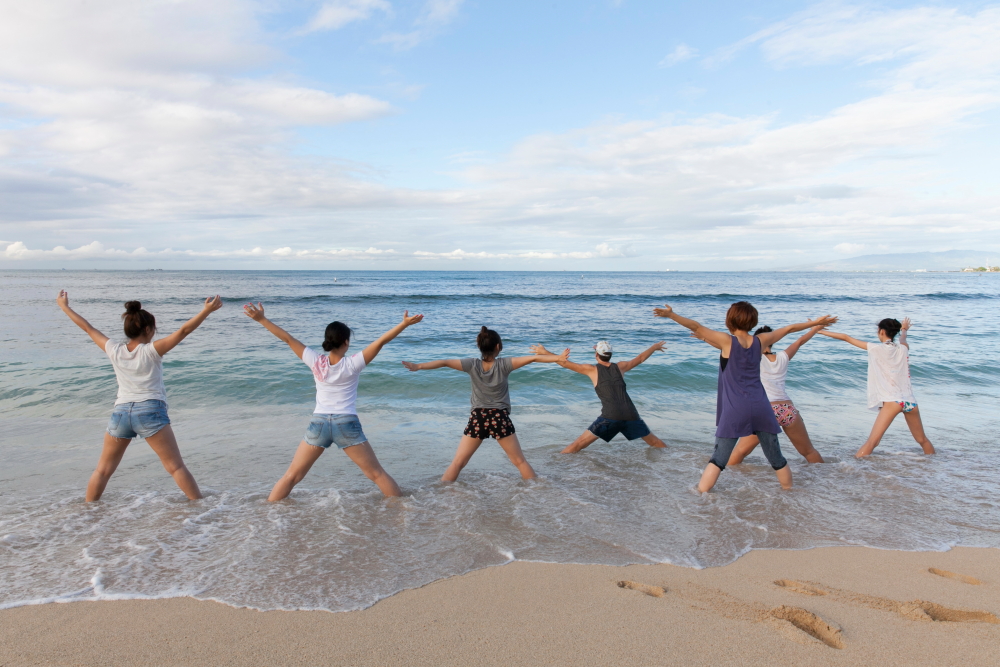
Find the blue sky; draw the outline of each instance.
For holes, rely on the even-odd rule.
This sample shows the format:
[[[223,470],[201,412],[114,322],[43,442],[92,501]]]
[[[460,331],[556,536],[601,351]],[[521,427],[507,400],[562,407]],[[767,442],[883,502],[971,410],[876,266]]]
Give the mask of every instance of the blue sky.
[[[861,254],[970,248],[1000,251],[1000,197],[997,193],[1000,105],[1000,5],[987,3],[615,2],[477,2],[469,0],[384,0],[163,2],[0,2],[0,195],[0,266],[11,267],[442,269],[777,269]]]

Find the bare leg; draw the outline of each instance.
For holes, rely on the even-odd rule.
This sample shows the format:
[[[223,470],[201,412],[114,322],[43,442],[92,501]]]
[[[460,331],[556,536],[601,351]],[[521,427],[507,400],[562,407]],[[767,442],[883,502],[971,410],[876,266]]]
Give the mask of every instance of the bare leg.
[[[382,467],[368,441],[349,447],[343,450],[368,478],[376,484],[385,496],[394,497],[402,495],[400,489],[395,481]]]
[[[659,448],[666,448],[666,445],[654,434],[650,433],[649,435],[643,437],[642,440],[652,447]]]
[[[199,499],[203,497],[195,480],[184,464],[171,426],[167,425],[145,440],[159,457],[163,466],[172,477],[178,486],[189,499]]]
[[[745,457],[750,454],[759,443],[759,440],[756,435],[749,435],[739,439],[731,455],[727,465],[734,465],[742,463]]]
[[[598,436],[594,435],[591,431],[587,430],[582,433],[576,440],[565,448],[561,453],[576,453],[587,447],[598,439]]]
[[[914,407],[912,411],[908,413],[904,413],[904,417],[912,435],[918,444],[920,444],[925,454],[935,454],[936,452],[933,446],[925,434],[923,428],[918,407]]]
[[[296,484],[304,478],[315,462],[325,450],[321,447],[313,446],[304,441],[301,441],[286,472],[274,486],[268,498],[270,502],[281,500],[288,496]]]
[[[820,463],[824,462],[822,457],[812,444],[805,425],[800,415],[794,422],[783,427],[784,432],[798,452],[810,463]]]
[[[516,433],[500,439],[497,441],[519,471],[523,479],[531,479],[536,477],[535,473],[524,457]]]
[[[897,415],[902,412],[902,408],[895,402],[884,402],[877,416],[868,439],[856,453],[854,457],[859,458],[869,456],[878,445],[881,439]]]
[[[789,465],[787,465],[776,471],[777,478],[782,488],[787,490],[792,488],[792,473]]]
[[[86,502],[96,501],[100,499],[110,478],[117,468],[131,440],[123,438],[116,438],[105,432],[102,452],[97,465],[89,481],[86,494]]]
[[[442,477],[442,481],[452,482],[456,481],[461,471],[468,463],[472,456],[477,450],[482,443],[482,439],[477,439],[470,436],[463,436],[460,442],[453,460]]]
[[[704,471],[697,488],[700,492],[704,493],[710,491],[716,483],[722,471],[722,470],[713,463],[709,463]]]

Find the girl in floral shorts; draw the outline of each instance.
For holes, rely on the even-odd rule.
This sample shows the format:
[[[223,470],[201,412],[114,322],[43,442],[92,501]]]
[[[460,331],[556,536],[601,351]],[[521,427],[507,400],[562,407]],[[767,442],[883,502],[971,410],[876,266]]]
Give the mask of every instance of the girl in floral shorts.
[[[569,349],[561,355],[547,354],[513,357],[500,357],[503,346],[499,333],[483,326],[477,337],[477,345],[481,353],[481,358],[447,359],[421,363],[402,362],[409,371],[429,370],[445,367],[469,373],[472,382],[471,414],[454,458],[442,477],[443,481],[455,481],[483,441],[488,438],[496,439],[524,479],[535,478],[534,471],[523,455],[520,444],[509,416],[511,408],[508,383],[508,376],[512,371],[534,362],[551,363],[567,358]]]

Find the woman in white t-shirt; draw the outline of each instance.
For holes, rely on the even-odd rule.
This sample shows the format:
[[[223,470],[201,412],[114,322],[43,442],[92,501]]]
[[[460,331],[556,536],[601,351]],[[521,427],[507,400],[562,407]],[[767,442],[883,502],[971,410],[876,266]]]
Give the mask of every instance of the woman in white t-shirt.
[[[213,312],[223,307],[219,295],[207,299],[201,311],[169,336],[153,341],[156,325],[154,316],[142,308],[140,301],[130,301],[125,304],[126,311],[122,316],[127,341],[119,342],[110,340],[69,307],[67,292],[61,290],[56,303],[108,356],[113,366],[119,387],[114,409],[105,434],[102,454],[87,487],[86,498],[87,502],[99,500],[133,438],[142,436],[158,456],[166,470],[189,499],[198,499],[202,496],[197,484],[183,462],[167,413],[166,395],[162,375],[162,358],[193,331]]]
[[[869,456],[873,451],[897,415],[902,413],[912,435],[925,454],[935,454],[935,449],[924,432],[916,400],[912,391],[908,361],[909,350],[906,335],[911,324],[909,318],[904,318],[902,323],[892,318],[886,318],[878,323],[878,343],[863,342],[845,334],[823,331],[819,332],[829,337],[845,341],[868,352],[868,381],[867,386],[868,408],[879,412],[867,440],[854,456],[859,458]],[[893,341],[899,333],[899,343]]]
[[[774,353],[769,345],[762,350],[760,365],[760,378],[778,423],[797,451],[810,463],[822,463],[823,459],[812,443],[805,425],[798,410],[788,395],[785,386],[789,361],[803,345],[811,339],[822,327],[814,327],[784,350]],[[730,457],[728,465],[738,465],[760,442],[754,434],[739,440]],[[755,330],[754,335],[773,331],[770,327],[764,326]]]
[[[343,323],[335,321],[326,326],[323,348],[328,354],[320,354],[303,344],[265,317],[262,303],[244,305],[245,313],[289,346],[294,353],[312,370],[316,386],[316,405],[313,417],[286,473],[274,486],[268,498],[270,502],[284,499],[306,475],[320,455],[333,444],[344,451],[366,476],[376,484],[385,496],[400,496],[401,492],[395,480],[383,469],[362,429],[356,410],[357,388],[361,372],[372,362],[383,347],[408,327],[421,321],[424,315],[409,316],[405,311],[402,321],[360,352],[347,357],[350,342],[351,330]]]

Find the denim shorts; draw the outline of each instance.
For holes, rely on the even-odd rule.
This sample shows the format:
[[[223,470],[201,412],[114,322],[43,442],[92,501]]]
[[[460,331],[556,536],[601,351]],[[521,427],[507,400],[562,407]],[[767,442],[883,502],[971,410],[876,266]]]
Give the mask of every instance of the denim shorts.
[[[130,439],[137,437],[148,438],[154,435],[170,423],[167,411],[167,404],[161,400],[148,400],[139,402],[132,402],[115,405],[107,427],[107,432],[115,438]]]
[[[606,442],[610,442],[619,432],[629,441],[640,439],[650,434],[650,431],[643,420],[613,420],[602,417],[598,417],[588,428],[589,431]]]
[[[787,466],[787,461],[781,452],[777,434],[757,431],[752,434],[758,437],[763,452],[774,470],[779,470]],[[726,438],[716,437],[716,445],[710,462],[721,470],[725,469],[739,438]]]
[[[333,444],[342,449],[361,444],[367,440],[357,415],[351,414],[314,414],[310,422],[304,437],[305,442],[310,445],[324,448],[328,448]]]

